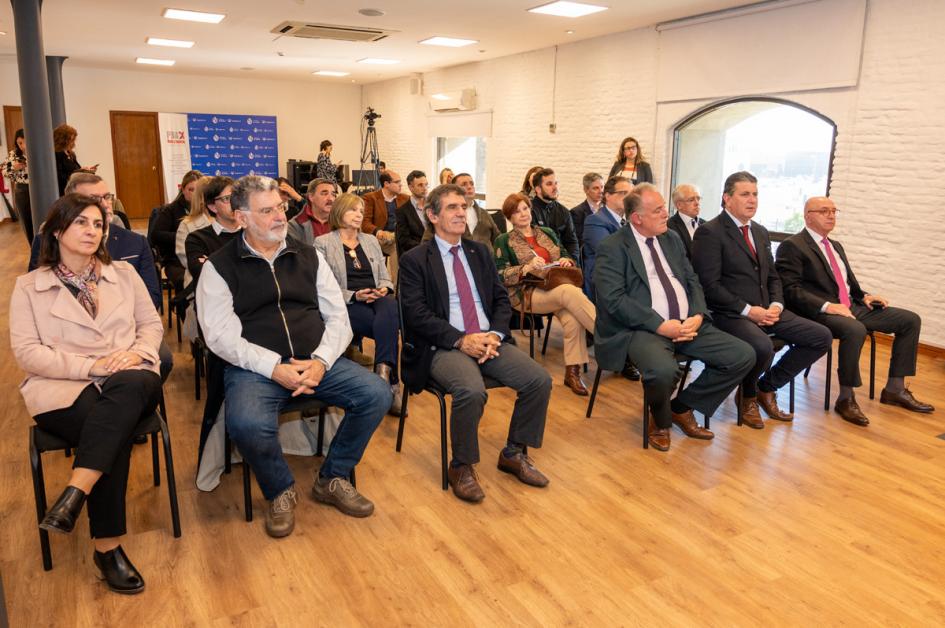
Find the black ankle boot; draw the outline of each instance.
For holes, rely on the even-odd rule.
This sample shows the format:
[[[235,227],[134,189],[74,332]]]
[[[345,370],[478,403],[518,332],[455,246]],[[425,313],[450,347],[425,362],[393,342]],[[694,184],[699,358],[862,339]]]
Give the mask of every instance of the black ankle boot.
[[[95,551],[93,558],[95,564],[101,572],[99,577],[104,580],[111,591],[122,594],[137,594],[144,590],[145,584],[143,578],[125,554],[121,545],[112,550],[102,553]]]
[[[53,506],[48,510],[39,527],[47,531],[62,533],[71,533],[74,528],[77,518],[86,500],[86,494],[76,487],[68,486],[60,496]]]

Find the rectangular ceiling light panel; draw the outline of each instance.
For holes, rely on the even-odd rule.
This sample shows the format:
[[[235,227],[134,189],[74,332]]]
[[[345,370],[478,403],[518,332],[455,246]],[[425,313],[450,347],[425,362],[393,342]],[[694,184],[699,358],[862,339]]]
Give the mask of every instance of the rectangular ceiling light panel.
[[[527,10],[530,12],[572,18],[581,17],[609,9],[607,7],[564,0],[559,0],[554,2],[548,3]]]

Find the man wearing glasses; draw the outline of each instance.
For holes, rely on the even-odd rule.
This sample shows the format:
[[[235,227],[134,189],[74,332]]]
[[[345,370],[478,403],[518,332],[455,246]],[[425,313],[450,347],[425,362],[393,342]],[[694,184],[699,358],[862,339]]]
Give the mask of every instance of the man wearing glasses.
[[[704,219],[699,218],[701,196],[698,188],[689,184],[681,184],[676,187],[672,194],[672,199],[677,212],[667,221],[667,227],[675,231],[681,238],[685,247],[687,257],[691,259],[692,239],[697,228],[704,223]]]
[[[230,364],[223,375],[226,400],[225,419],[229,435],[251,467],[269,504],[265,529],[271,537],[287,537],[294,529],[294,510],[297,499],[294,479],[282,453],[278,437],[278,413],[292,397],[307,396],[346,410],[311,491],[314,499],[334,506],[347,515],[364,518],[373,512],[374,504],[358,493],[349,480],[373,433],[392,403],[391,389],[381,378],[341,356],[353,337],[341,290],[328,264],[317,250],[287,237],[286,203],[280,199],[278,183],[270,178],[251,175],[237,180],[230,194],[230,204],[242,228],[242,235],[231,240],[205,263],[197,287],[197,316],[209,350]]]
[[[870,423],[856,402],[853,389],[862,385],[859,367],[859,356],[867,334],[876,331],[895,335],[887,382],[881,394],[881,403],[901,406],[914,412],[929,413],[935,410],[931,405],[918,401],[904,385],[904,378],[916,374],[916,361],[921,322],[919,315],[907,310],[888,306],[888,300],[878,295],[865,292],[858,283],[842,246],[828,237],[836,225],[839,211],[832,200],[826,197],[812,197],[805,204],[804,215],[806,228],[782,242],[778,249],[776,266],[781,278],[787,306],[799,314],[825,325],[840,340],[837,360],[840,391],[834,409],[845,420],[864,427]]]

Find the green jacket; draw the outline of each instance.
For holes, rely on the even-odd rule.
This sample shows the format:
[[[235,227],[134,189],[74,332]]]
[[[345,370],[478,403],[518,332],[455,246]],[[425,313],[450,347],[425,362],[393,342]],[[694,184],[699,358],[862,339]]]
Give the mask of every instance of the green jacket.
[[[628,225],[604,239],[598,247],[594,277],[597,299],[597,316],[595,330],[595,355],[601,368],[612,371],[622,371],[627,357],[630,340],[636,331],[655,333],[664,320],[651,306],[651,296],[645,264],[638,244]],[[675,277],[679,279],[686,291],[689,307],[688,316],[702,313],[705,323],[711,319],[699,279],[687,258],[683,242],[675,232],[669,230],[656,238]]]
[[[509,292],[510,300],[513,308],[517,308],[521,305],[522,289],[522,266],[537,255],[531,248],[523,236],[515,230],[498,235],[493,245],[496,266],[503,283]],[[536,227],[536,238],[539,244],[548,250],[553,261],[563,258],[571,259],[566,250],[561,247],[559,239],[552,229],[544,227]]]

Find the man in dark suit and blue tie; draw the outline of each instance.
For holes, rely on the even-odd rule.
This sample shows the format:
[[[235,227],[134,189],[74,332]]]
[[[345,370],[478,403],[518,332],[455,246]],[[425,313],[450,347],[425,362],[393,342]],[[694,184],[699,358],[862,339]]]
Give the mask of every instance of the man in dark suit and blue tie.
[[[714,434],[696,423],[693,408],[710,417],[754,364],[754,352],[747,344],[713,327],[698,278],[687,260],[682,242],[675,233],[667,230],[667,212],[663,198],[651,183],[637,185],[624,201],[629,223],[600,243],[595,278],[598,316],[595,332],[595,352],[600,367],[609,370],[621,369],[628,355],[640,368],[644,385],[652,402],[649,410],[650,444],[663,452],[670,448],[670,429],[674,423],[689,437],[708,440]],[[705,367],[700,375],[670,403],[670,396],[681,373],[675,352],[704,362]]]
[[[682,240],[686,249],[687,257],[691,258],[692,239],[697,228],[706,221],[699,217],[701,198],[698,188],[689,184],[681,184],[676,187],[672,194],[672,199],[677,212],[668,220],[668,227],[676,232]]]
[[[506,289],[500,282],[490,247],[465,238],[467,201],[462,187],[442,184],[429,193],[425,210],[435,236],[410,250],[400,260],[400,297],[404,314],[404,338],[401,366],[404,383],[413,392],[420,392],[430,379],[452,396],[450,423],[452,458],[448,471],[449,482],[458,498],[477,503],[485,497],[472,465],[479,463],[478,426],[487,398],[483,375],[517,391],[507,442],[498,459],[498,469],[516,476],[522,483],[543,488],[549,480],[535,468],[525,448],[541,446],[552,383],[547,371],[512,344],[509,328],[511,309]]]
[[[605,238],[618,230],[622,225],[626,224],[624,205],[624,198],[633,190],[629,179],[621,176],[609,177],[604,186],[603,193],[604,203],[600,210],[586,219],[584,223],[583,269],[585,285],[585,292],[591,300],[595,300],[593,289],[593,278],[597,248]]]
[[[743,424],[760,430],[765,426],[758,408],[759,404],[770,419],[793,421],[793,414],[779,409],[776,391],[817,360],[831,347],[832,335],[823,325],[795,315],[784,307],[781,282],[775,267],[767,229],[752,220],[758,205],[757,179],[749,172],[741,171],[730,175],[724,183],[722,204],[724,211],[697,229],[693,240],[692,264],[698,274],[716,325],[721,329],[749,343],[756,352],[755,366],[744,379],[741,411]],[[790,344],[788,351],[772,366],[774,354],[772,336]]]
[[[812,197],[805,205],[804,213],[806,228],[780,244],[777,253],[777,268],[782,280],[787,305],[800,314],[827,326],[839,340],[838,359],[838,374],[840,390],[834,409],[845,420],[865,427],[869,421],[857,404],[853,389],[862,385],[859,368],[859,356],[867,334],[872,331],[895,334],[887,382],[881,394],[881,403],[901,406],[915,412],[928,413],[934,410],[931,405],[918,401],[904,385],[904,377],[916,375],[916,362],[921,322],[918,315],[908,310],[888,306],[888,301],[883,297],[865,292],[856,279],[843,248],[838,241],[827,238],[836,226],[838,211],[833,201],[826,197]]]

